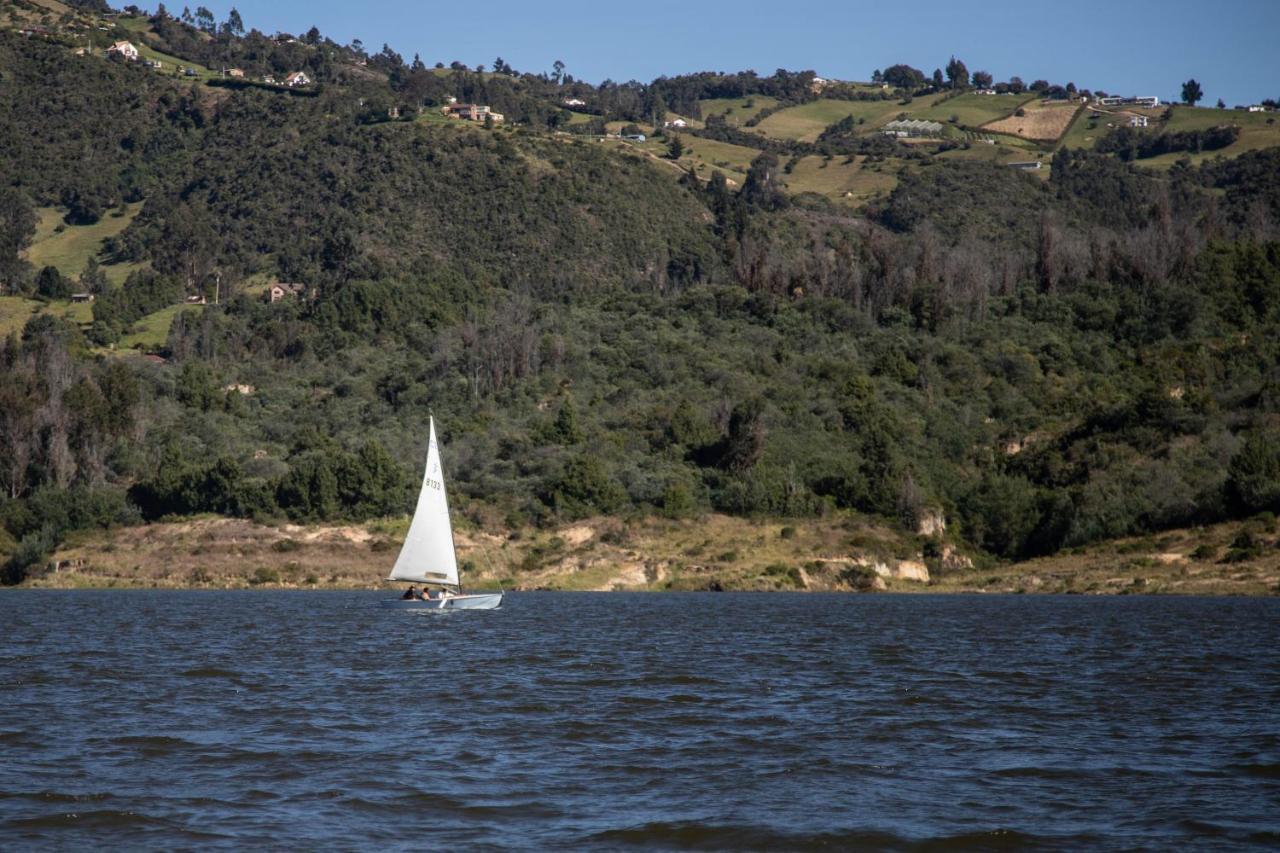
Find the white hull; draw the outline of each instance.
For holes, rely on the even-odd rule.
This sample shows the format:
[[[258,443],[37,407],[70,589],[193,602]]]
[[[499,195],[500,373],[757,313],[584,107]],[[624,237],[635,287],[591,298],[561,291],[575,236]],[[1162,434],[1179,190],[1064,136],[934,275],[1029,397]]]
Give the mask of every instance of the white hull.
[[[421,610],[434,611],[476,609],[496,609],[501,606],[504,593],[481,593],[459,595],[436,599],[383,599],[380,604],[386,608],[408,610]]]

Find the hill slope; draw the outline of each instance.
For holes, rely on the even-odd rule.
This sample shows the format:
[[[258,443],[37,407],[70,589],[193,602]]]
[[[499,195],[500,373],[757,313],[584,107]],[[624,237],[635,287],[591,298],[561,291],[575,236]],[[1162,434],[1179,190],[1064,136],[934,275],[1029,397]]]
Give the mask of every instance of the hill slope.
[[[560,83],[515,75],[409,71],[384,56],[354,75],[326,43],[283,43],[324,82],[305,96],[267,87],[198,85],[97,56],[76,56],[64,43],[0,34],[3,128],[3,273],[14,334],[0,349],[0,545],[11,581],[41,562],[69,531],[198,513],[279,521],[356,521],[401,513],[410,506],[428,410],[442,422],[459,511],[479,526],[523,530],[604,515],[640,529],[644,518],[785,517],[855,525],[867,517],[923,554],[951,550],[1021,560],[1105,540],[1279,510],[1280,260],[1277,149],[1155,172],[1092,151],[1059,150],[1049,180],[986,161],[934,151],[843,124],[808,139],[773,138],[707,119],[689,157],[737,158],[739,181],[661,161],[652,143],[560,133],[553,120]],[[445,86],[462,98],[491,97],[522,124],[485,126],[416,111]],[[683,108],[726,98],[719,77],[654,84]],[[774,106],[813,99],[807,76],[783,74],[754,81]],[[113,209],[133,218],[119,232],[88,239],[59,270],[59,244],[111,220]],[[592,97],[637,114],[656,90],[601,87]],[[63,298],[81,287],[96,294],[88,316],[62,317]],[[874,177],[878,199],[862,210],[844,198]],[[388,113],[417,81],[426,87],[396,121]],[[961,97],[921,105],[987,114]],[[22,109],[34,140],[19,146],[11,131]],[[246,47],[200,40],[201,59]],[[52,207],[66,219],[62,233],[38,224]],[[260,296],[272,282],[294,284],[273,304]],[[136,343],[149,357],[118,357]],[[81,128],[97,134],[89,157]],[[56,115],[27,109],[60,102]]]

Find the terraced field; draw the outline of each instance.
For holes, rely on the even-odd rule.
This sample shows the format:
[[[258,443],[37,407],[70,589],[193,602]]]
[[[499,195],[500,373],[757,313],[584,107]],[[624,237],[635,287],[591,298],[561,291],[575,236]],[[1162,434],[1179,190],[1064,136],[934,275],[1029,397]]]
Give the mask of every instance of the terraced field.
[[[1056,141],[1066,132],[1077,111],[1081,108],[1080,104],[1069,102],[1033,102],[1022,107],[1025,116],[1011,115],[1005,118],[982,125],[982,129],[1012,135],[1031,140]]]

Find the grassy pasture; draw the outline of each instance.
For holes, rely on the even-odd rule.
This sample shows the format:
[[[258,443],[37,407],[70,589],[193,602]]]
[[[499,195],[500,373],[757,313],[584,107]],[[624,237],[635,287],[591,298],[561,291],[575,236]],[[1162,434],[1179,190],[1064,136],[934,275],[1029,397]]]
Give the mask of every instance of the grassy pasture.
[[[701,100],[699,104],[704,122],[708,116],[724,114],[728,124],[738,126],[744,126],[746,122],[761,110],[767,108],[772,108],[778,104],[777,99],[772,97],[756,95],[739,98],[726,98]]]
[[[1019,95],[981,95],[969,93],[933,105],[923,110],[909,110],[912,118],[943,122],[947,123],[953,115],[957,118],[957,124],[970,127],[976,127],[1011,115],[1020,107],[1033,100],[1035,96]]]
[[[35,300],[17,296],[0,296],[0,337],[6,337],[10,334],[19,334],[31,316],[44,305]]]
[[[845,101],[821,99],[809,103],[785,109],[771,115],[757,126],[758,130],[771,137],[813,142],[826,127],[848,116],[865,119],[865,128],[870,129],[892,119],[902,112],[910,113],[913,105],[902,106],[896,100],[880,101]]]
[[[103,241],[120,233],[131,223],[141,209],[143,202],[128,204],[123,214],[116,210],[108,211],[96,224],[80,226],[64,225],[61,231],[57,230],[63,223],[63,212],[56,208],[38,208],[37,230],[31,246],[26,250],[25,258],[36,267],[53,266],[66,277],[77,277],[84,268],[90,257],[96,257],[100,251]],[[120,284],[137,265],[123,265],[103,266],[103,271],[112,283]]]
[[[1047,163],[1051,155],[1042,149],[1007,143],[998,138],[995,144],[973,143],[967,148],[960,148],[942,152],[937,155],[940,159],[948,159],[1001,164],[1039,159]]]
[[[1076,121],[1062,141],[1062,146],[1074,148],[1090,148],[1114,126],[1123,126],[1130,114],[1146,115],[1151,122],[1150,132],[1202,130],[1224,124],[1238,125],[1242,130],[1236,142],[1224,149],[1202,153],[1175,152],[1152,158],[1136,161],[1139,166],[1165,168],[1186,157],[1196,164],[1219,156],[1232,157],[1251,151],[1280,145],[1280,113],[1251,113],[1241,110],[1174,106],[1168,121],[1163,121],[1164,107],[1153,110],[1127,110],[1104,114],[1102,118],[1092,121],[1085,115]]]
[[[783,181],[791,193],[801,193],[812,192],[843,203],[859,204],[881,193],[888,193],[897,183],[896,170],[886,164],[879,164],[868,168],[864,156],[855,156],[850,163],[846,156],[837,156],[828,160],[820,156],[809,156],[800,159],[789,174],[782,174]]]
[[[1161,129],[1173,131],[1201,130],[1224,124],[1238,125],[1242,131],[1236,142],[1225,148],[1216,151],[1193,154],[1178,152],[1140,161],[1141,165],[1160,167],[1167,167],[1183,157],[1189,157],[1194,164],[1220,156],[1234,157],[1252,150],[1280,146],[1280,113],[1251,113],[1241,110],[1224,110],[1178,106],[1173,109],[1171,118]]]
[[[67,300],[59,300],[47,302],[16,296],[0,296],[0,338],[12,334],[20,334],[27,322],[37,313],[47,313],[80,325],[87,325],[92,322],[92,306],[87,303],[73,303]]]
[[[1068,131],[1059,142],[1059,146],[1077,149],[1092,149],[1097,140],[1109,130],[1108,123],[1116,124],[1118,118],[1104,114],[1100,119],[1089,119],[1091,112],[1086,105],[1085,111],[1071,126]]]
[[[681,137],[688,152],[681,161],[692,158],[698,164],[697,173],[703,177],[708,177],[716,169],[726,172],[726,176],[740,182],[748,170],[751,162],[761,152],[752,148],[687,135]]]
[[[178,303],[147,315],[134,324],[129,334],[123,335],[117,345],[117,349],[125,350],[129,349],[156,350],[164,346],[173,321],[179,312],[189,308],[196,311],[202,310],[203,306],[192,306]]]

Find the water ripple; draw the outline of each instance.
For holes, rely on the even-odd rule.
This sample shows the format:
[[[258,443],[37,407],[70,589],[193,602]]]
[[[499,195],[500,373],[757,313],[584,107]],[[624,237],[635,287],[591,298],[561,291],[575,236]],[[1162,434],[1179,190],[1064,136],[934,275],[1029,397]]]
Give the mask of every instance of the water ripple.
[[[173,847],[364,848],[842,849],[939,850],[1250,847],[1280,843],[1274,815],[1280,789],[1280,600],[776,595],[734,595],[513,595],[500,612],[428,615],[381,611],[375,593],[11,591],[0,596],[9,647],[0,666],[0,848]]]

